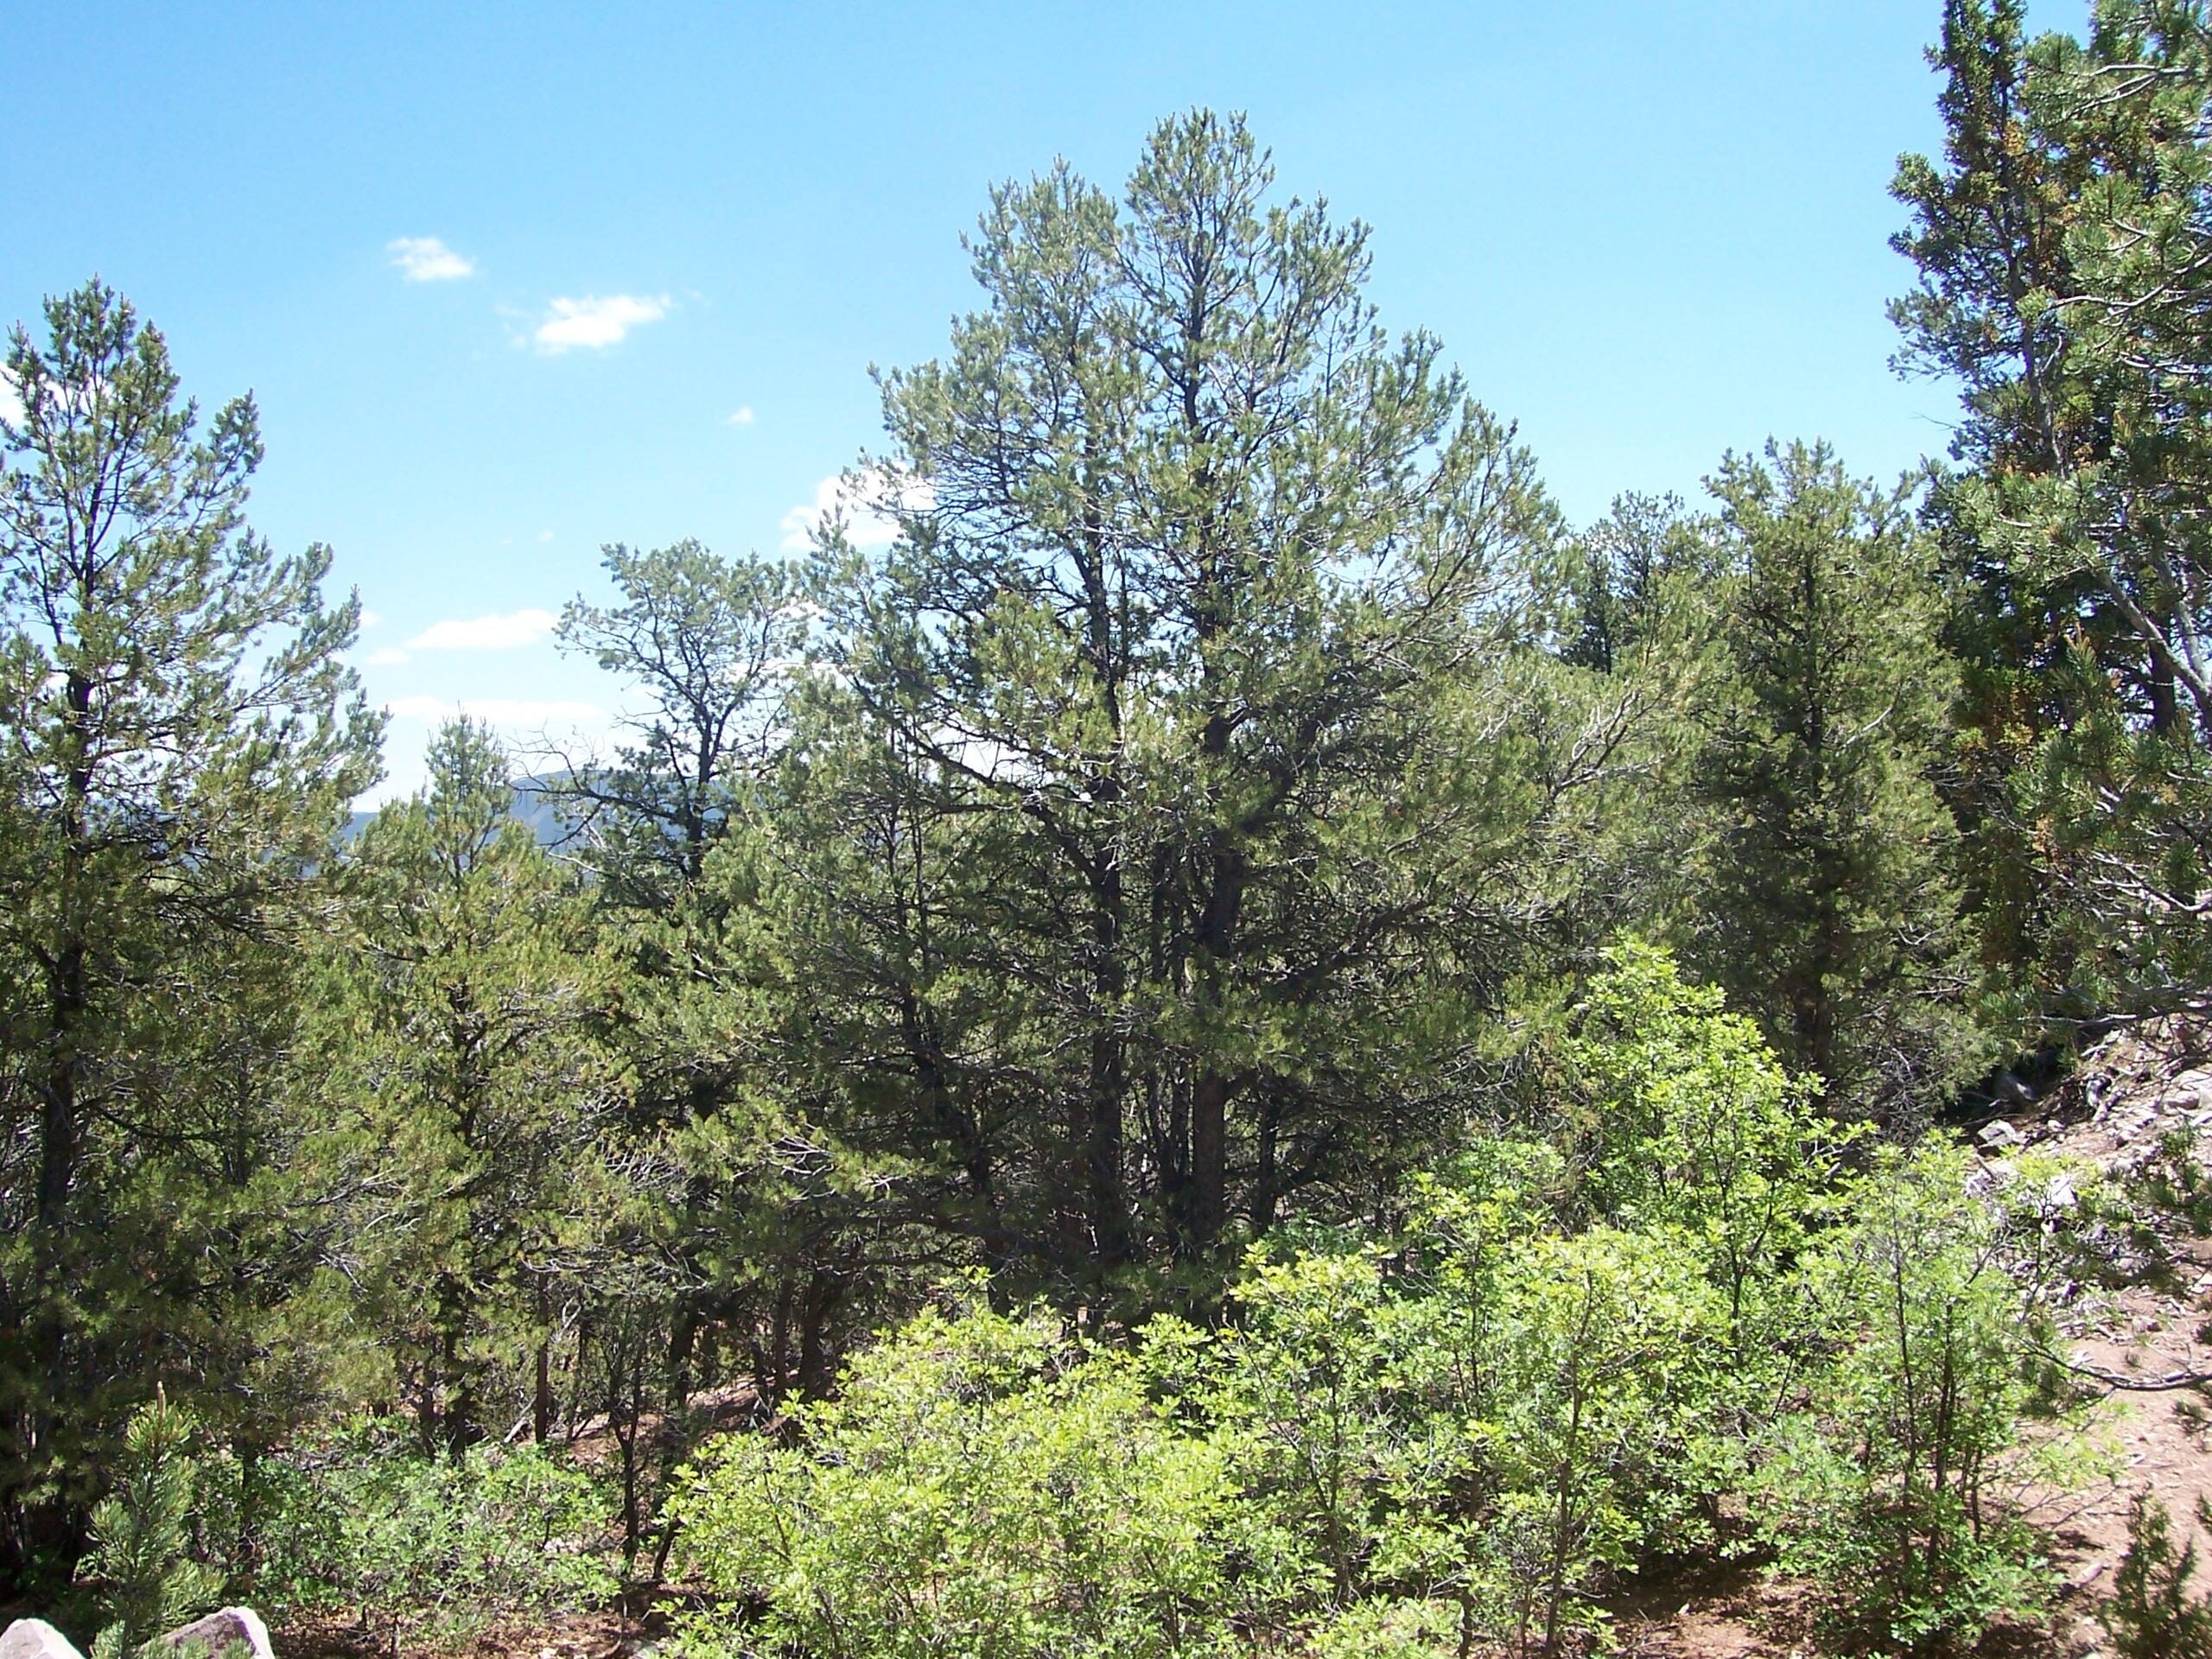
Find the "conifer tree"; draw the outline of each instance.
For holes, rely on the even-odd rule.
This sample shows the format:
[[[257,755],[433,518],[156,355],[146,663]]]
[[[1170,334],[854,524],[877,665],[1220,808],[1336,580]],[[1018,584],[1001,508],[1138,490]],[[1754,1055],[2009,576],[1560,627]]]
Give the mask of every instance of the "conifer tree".
[[[158,1395],[130,1419],[113,1489],[93,1510],[87,1566],[99,1589],[105,1623],[94,1649],[96,1659],[123,1659],[162,1633],[205,1612],[221,1595],[221,1576],[199,1558],[193,1527],[199,1495],[198,1467],[191,1443],[196,1428],[190,1414]]]
[[[1849,478],[1826,444],[1768,446],[1764,461],[1729,455],[1711,483],[1738,570],[1722,627],[1732,683],[1699,766],[1699,791],[1712,838],[1710,887],[1702,898],[1701,964],[1760,1025],[1788,1065],[1818,1075],[1832,1113],[1895,1118],[1952,1081],[1975,1051],[1959,1007],[1965,986],[1953,868],[1955,831],[1930,779],[1956,671],[1936,640],[1941,604],[1930,568],[1930,545],[1912,524],[1909,486],[1889,491]]]
[[[689,539],[658,550],[608,546],[603,563],[620,595],[612,607],[574,601],[564,609],[556,634],[562,647],[647,692],[649,703],[609,766],[590,757],[546,784],[588,831],[613,898],[647,909],[667,909],[681,888],[696,887],[708,849],[729,823],[742,791],[770,760],[779,679],[798,651],[805,632],[792,571],[754,557],[727,558]]]
[[[6,361],[22,411],[0,424],[0,978],[8,988],[0,1039],[0,1576],[39,1559],[67,1568],[83,1542],[86,1509],[130,1409],[171,1365],[179,1388],[220,1386],[221,1376],[193,1376],[168,1335],[200,1275],[198,1241],[181,1220],[212,1187],[240,1185],[252,1172],[223,1163],[218,1136],[251,1156],[257,1138],[229,1134],[264,1100],[214,1103],[206,1039],[257,979],[232,965],[294,933],[314,910],[331,836],[346,803],[372,779],[378,727],[341,657],[357,632],[358,603],[323,601],[327,549],[280,555],[246,523],[247,486],[263,453],[251,397],[237,397],[207,419],[181,392],[162,337],[98,280],[45,304],[45,340],[16,328]]]
[[[597,1256],[601,1217],[613,1198],[607,1128],[617,1081],[593,1027],[607,999],[607,967],[591,937],[586,897],[512,813],[514,793],[506,755],[485,729],[462,720],[446,727],[432,746],[429,789],[377,815],[357,849],[362,892],[352,931],[328,951],[319,1000],[317,1059],[335,1116],[316,1155],[350,1206],[346,1262],[429,1448],[458,1455],[492,1431],[495,1409],[548,1426],[550,1346]]]
[[[1572,877],[1560,884],[1567,901],[1553,927],[1555,965],[1571,976],[1594,968],[1593,950],[1627,931],[1674,938],[1699,903],[1694,872],[1700,819],[1690,772],[1717,690],[1724,683],[1721,617],[1728,586],[1716,526],[1677,498],[1618,497],[1605,515],[1570,538],[1566,550],[1563,613],[1554,629],[1560,661],[1573,670],[1549,690],[1563,733],[1555,747],[1608,754],[1598,787],[1583,791],[1554,858],[1571,861]]]
[[[908,1077],[950,1091],[926,1122],[984,1123],[996,1083],[1027,1101],[1015,1160],[1050,1198],[1054,1256],[1103,1274],[1154,1245],[1205,1262],[1234,1224],[1263,1229],[1301,1188],[1343,1184],[1431,1139],[1440,1114],[1418,1102],[1418,1053],[1465,1036],[1446,1004],[1482,995],[1541,885],[1505,874],[1577,768],[1543,764],[1504,740],[1540,663],[1524,607],[1556,520],[1509,427],[1472,403],[1427,335],[1389,336],[1365,297],[1367,232],[1311,204],[1272,200],[1273,168],[1240,122],[1198,112],[1156,129],[1119,203],[1065,168],[996,190],[971,248],[987,305],[958,322],[946,358],[885,378],[892,455],[850,483],[903,530],[887,556],[864,560],[834,529],[823,543],[833,661],[868,719],[884,730],[922,819],[900,833],[938,884],[931,944],[1007,984],[1036,1023],[997,1023],[990,1081],[928,1047],[925,1020],[884,1034]]]
[[[1894,305],[1908,369],[1956,378],[1966,413],[1933,501],[1955,589],[1950,633],[1965,664],[1959,811],[1972,839],[1971,890],[1992,966],[2017,984],[2035,1012],[2068,1020],[2204,1009],[2212,967],[2202,899],[2212,865],[2212,563],[2200,507],[2212,466],[2212,354],[2202,324],[2212,261],[2212,146],[2202,117],[2212,86],[2212,27],[2197,0],[2099,0],[2085,40],[2055,34],[2028,41],[2019,0],[1949,0],[1935,62],[1943,73],[1944,157],[1906,157],[1893,188],[1912,218],[1894,245],[1919,267],[1918,287]]]
[[[633,1555],[644,1526],[641,1497],[648,1473],[664,1485],[688,1449],[686,1426],[702,1336],[721,1331],[752,1347],[762,1395],[772,1399],[786,1380],[778,1340],[748,1340],[773,1327],[810,1268],[798,1243],[817,1230],[781,1224],[785,1214],[823,1196],[812,1182],[788,1178],[820,1160],[780,1157],[772,1142],[800,1143],[761,1103],[792,1096],[765,1067],[767,989],[777,954],[764,933],[747,867],[784,735],[786,678],[804,645],[806,612],[794,568],[750,556],[724,556],[688,539],[658,550],[605,549],[614,603],[570,602],[559,623],[558,642],[645,695],[612,758],[576,759],[538,787],[565,809],[597,880],[593,896],[626,969],[622,1014],[609,1033],[628,1060],[627,1137],[655,1174],[623,1230],[630,1248],[583,1322],[589,1363],[606,1382],[608,1423],[626,1441],[626,1520]],[[649,1406],[658,1408],[657,1467],[634,1454]]]
[[[1705,542],[1678,498],[1627,494],[1616,499],[1605,518],[1573,539],[1570,561],[1571,612],[1561,655],[1565,661],[1608,675],[1628,666],[1637,645],[1667,634],[1669,620],[1681,609],[1681,588],[1703,572]]]

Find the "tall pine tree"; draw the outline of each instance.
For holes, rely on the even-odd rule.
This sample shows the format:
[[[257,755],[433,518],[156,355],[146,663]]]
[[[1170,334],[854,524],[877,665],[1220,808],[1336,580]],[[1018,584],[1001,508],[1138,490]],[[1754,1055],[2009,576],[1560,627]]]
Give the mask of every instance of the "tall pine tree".
[[[594,1028],[608,999],[608,965],[592,938],[586,894],[513,814],[514,791],[506,755],[484,729],[462,720],[447,727],[431,747],[429,790],[377,814],[358,845],[361,893],[349,935],[333,942],[318,988],[317,1058],[332,1115],[315,1155],[350,1211],[346,1262],[427,1446],[458,1454],[518,1419],[550,1427],[552,1347],[584,1294],[602,1241],[601,1221],[617,1198],[610,1131],[619,1079]]]
[[[2086,41],[2054,34],[2028,41],[2019,0],[1949,0],[1935,62],[1943,73],[1944,157],[1906,157],[1893,188],[1912,215],[1895,245],[1919,267],[1920,284],[1894,306],[1909,368],[1957,378],[1967,410],[1934,502],[1956,590],[1951,634],[1965,663],[1960,809],[1973,840],[1972,890],[1992,966],[2017,984],[2032,1011],[2071,1019],[2206,1009],[2212,962],[2202,898],[2212,874],[2212,552],[2201,505],[2212,470],[2212,353],[2202,324],[2212,262],[2212,147],[2202,117],[2212,92],[2212,28],[2197,0],[2099,0]]]
[[[1020,1101],[998,1173],[1045,1196],[1046,1255],[1103,1274],[1141,1254],[1206,1262],[1234,1229],[1263,1229],[1300,1193],[1355,1205],[1377,1171],[1430,1150],[1452,1114],[1427,1092],[1452,1074],[1469,1027],[1452,1008],[1484,996],[1543,899],[1526,857],[1581,763],[1531,753],[1526,694],[1545,667],[1526,608],[1556,521],[1509,428],[1471,402],[1431,337],[1386,334],[1365,297],[1367,232],[1313,205],[1274,200],[1269,161],[1239,123],[1198,112],[1155,130],[1120,203],[1065,168],[998,190],[971,247],[986,305],[958,322],[946,358],[885,380],[892,456],[853,482],[902,528],[887,555],[863,559],[834,530],[823,544],[832,660],[888,764],[844,772],[898,783],[875,809],[894,927],[875,942],[908,994],[877,1005],[876,1052],[935,1102],[913,1116],[966,1138]],[[952,1053],[930,1031],[986,975],[1013,1000],[980,1046]]]
[[[0,1574],[70,1562],[83,1542],[86,1512],[131,1408],[166,1375],[181,1399],[213,1383],[169,1333],[200,1274],[191,1215],[211,1185],[243,1183],[254,1145],[236,1126],[266,1098],[222,1099],[226,1070],[209,1050],[233,1005],[267,988],[247,960],[310,914],[343,806],[373,778],[378,728],[341,657],[357,632],[358,604],[323,601],[327,550],[281,555],[246,524],[247,486],[263,453],[251,398],[238,397],[206,420],[181,391],[162,336],[98,281],[46,304],[44,342],[16,328],[6,362],[22,412],[0,425],[0,976],[7,986],[0,1080]]]

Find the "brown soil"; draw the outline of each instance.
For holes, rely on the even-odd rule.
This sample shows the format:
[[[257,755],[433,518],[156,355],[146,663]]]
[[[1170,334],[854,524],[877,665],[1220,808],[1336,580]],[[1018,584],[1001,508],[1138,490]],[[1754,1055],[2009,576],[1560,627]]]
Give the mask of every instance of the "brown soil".
[[[550,1624],[496,1624],[443,1643],[409,1640],[401,1650],[411,1659],[626,1659],[654,1639],[647,1626],[613,1611],[566,1616]],[[348,1619],[290,1623],[272,1632],[272,1645],[283,1659],[389,1659],[387,1634]]]

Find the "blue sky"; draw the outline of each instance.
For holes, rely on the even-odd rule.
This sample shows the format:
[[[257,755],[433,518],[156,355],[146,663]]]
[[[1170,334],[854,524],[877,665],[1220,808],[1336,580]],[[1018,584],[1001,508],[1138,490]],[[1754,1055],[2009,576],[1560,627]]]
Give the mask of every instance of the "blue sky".
[[[376,619],[359,653],[372,697],[394,708],[385,795],[418,784],[424,735],[442,709],[465,703],[520,736],[604,724],[623,690],[553,652],[542,622],[576,592],[599,593],[602,542],[777,550],[824,485],[879,434],[869,368],[929,358],[974,294],[959,243],[993,181],[1066,158],[1117,188],[1155,119],[1195,104],[1244,111],[1291,192],[1374,226],[1375,297],[1389,324],[1436,331],[1483,402],[1516,421],[1569,515],[1586,520],[1622,489],[1692,493],[1726,448],[1825,434],[1855,471],[1891,475],[1945,443],[1951,391],[1894,378],[1883,303],[1908,277],[1885,241],[1901,217],[1885,193],[1897,153],[1938,142],[1925,45],[1937,29],[1938,0],[1683,3],[728,5],[12,4],[6,194],[0,195],[0,317],[35,319],[39,299],[99,271],[165,331],[188,385],[207,403],[252,388],[270,446],[253,516],[281,545],[324,540]],[[2079,9],[2044,6],[2039,24],[2078,28]]]

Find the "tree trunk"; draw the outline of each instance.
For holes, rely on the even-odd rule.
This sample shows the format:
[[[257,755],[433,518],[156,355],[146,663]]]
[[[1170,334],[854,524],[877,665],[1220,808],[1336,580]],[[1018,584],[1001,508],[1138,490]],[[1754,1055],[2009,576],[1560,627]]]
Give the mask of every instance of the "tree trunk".
[[[818,1268],[811,1273],[803,1298],[798,1383],[800,1391],[813,1399],[826,1395],[833,1380],[826,1330],[829,1319],[843,1300],[843,1290],[836,1278]]]
[[[70,1196],[79,1155],[79,1070],[78,1033],[86,1010],[84,950],[73,941],[59,953],[54,972],[50,999],[49,1056],[42,1103],[41,1159],[38,1190],[38,1218],[45,1240],[48,1268],[57,1263],[67,1224]]]
[[[1213,1062],[1219,1039],[1208,1041],[1193,1082],[1192,1108],[1192,1157],[1191,1253],[1195,1259],[1209,1255],[1217,1243],[1227,1217],[1227,1119],[1235,1078]],[[1247,877],[1245,860],[1226,829],[1216,829],[1211,838],[1210,887],[1196,932],[1197,993],[1205,1013],[1217,1022],[1224,1015],[1229,964],[1236,940]],[[1217,746],[1226,752],[1225,731]],[[1208,749],[1217,747],[1210,735]]]
[[[1262,1101],[1258,1114],[1256,1155],[1256,1168],[1249,1208],[1255,1235],[1267,1233],[1274,1224],[1281,1195],[1280,1191],[1279,1143],[1281,1109],[1280,1100],[1270,1097]]]
[[[1229,1079],[1220,1072],[1209,1067],[1201,1071],[1193,1085],[1192,1101],[1192,1194],[1190,1206],[1190,1254],[1193,1259],[1204,1258],[1217,1243],[1226,1218],[1226,1132]]]
[[[533,1441],[540,1446],[548,1444],[556,1415],[556,1402],[552,1385],[550,1339],[541,1339],[536,1352],[532,1421]]]

